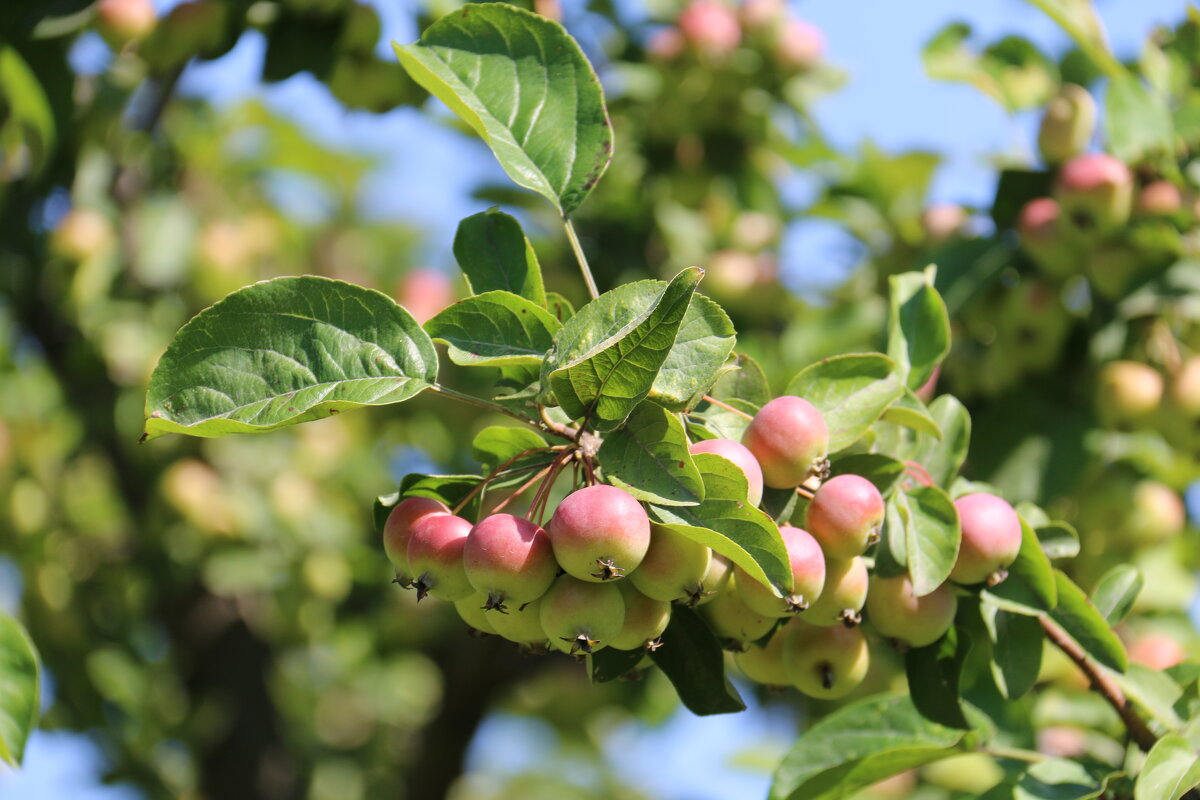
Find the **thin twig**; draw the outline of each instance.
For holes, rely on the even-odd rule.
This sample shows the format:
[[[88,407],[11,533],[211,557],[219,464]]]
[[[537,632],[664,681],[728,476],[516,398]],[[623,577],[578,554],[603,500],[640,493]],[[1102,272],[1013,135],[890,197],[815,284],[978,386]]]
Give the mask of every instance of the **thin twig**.
[[[577,260],[591,299],[596,299],[599,295],[598,290],[580,242],[572,224],[568,218],[564,217],[563,222],[565,231],[569,242]]]
[[[1049,760],[1049,756],[1039,752],[1018,748],[1011,748],[999,746],[989,746],[980,748],[977,752],[997,758],[1021,761],[1032,763],[1038,763]]]
[[[551,466],[547,466],[532,477],[499,503],[492,509],[491,513],[498,513],[504,509],[512,500],[519,496],[540,479],[550,470]]]
[[[468,502],[492,481],[496,479],[505,469],[521,458],[550,449],[545,447],[527,449],[517,454],[500,465],[474,487],[470,491],[454,508],[452,513],[456,515],[465,507]]]
[[[753,415],[732,406],[709,395],[704,395],[702,399],[713,405],[715,405],[728,411],[741,416],[749,420],[753,420]]]

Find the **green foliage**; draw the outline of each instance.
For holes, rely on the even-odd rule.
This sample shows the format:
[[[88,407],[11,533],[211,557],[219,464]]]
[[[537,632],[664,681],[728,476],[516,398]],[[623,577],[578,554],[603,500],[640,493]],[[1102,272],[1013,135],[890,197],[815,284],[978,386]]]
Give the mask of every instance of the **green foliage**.
[[[558,320],[543,308],[515,294],[497,290],[474,295],[447,308],[425,324],[425,330],[434,340],[446,344],[451,362],[464,366],[539,366],[560,327]]]
[[[454,241],[454,253],[473,293],[480,294],[496,290],[514,293],[544,308],[547,304],[547,296],[544,290],[541,269],[535,252],[516,219],[494,208],[461,220]]]
[[[836,453],[857,441],[894,401],[903,396],[903,386],[893,373],[894,365],[887,357],[878,354],[839,355],[806,367],[789,382],[784,393],[802,397],[812,403],[825,417],[830,433],[830,452]]]
[[[704,484],[688,450],[689,443],[679,418],[654,404],[644,402],[635,408],[623,426],[606,437],[597,454],[599,463],[608,479],[640,500],[665,506],[695,506],[704,499]]]
[[[0,614],[0,758],[12,767],[20,766],[28,736],[36,725],[40,714],[41,665],[35,648],[22,625],[7,614]]]

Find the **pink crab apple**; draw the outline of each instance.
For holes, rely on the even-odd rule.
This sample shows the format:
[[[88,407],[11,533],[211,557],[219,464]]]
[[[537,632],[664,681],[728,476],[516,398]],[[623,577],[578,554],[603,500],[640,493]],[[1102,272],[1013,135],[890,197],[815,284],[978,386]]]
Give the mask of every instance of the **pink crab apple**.
[[[1038,136],[1038,147],[1044,161],[1051,165],[1059,164],[1082,153],[1086,148],[1092,136],[1096,121],[1096,104],[1090,93],[1084,88],[1075,84],[1065,84],[1058,95],[1048,105],[1040,125]]]
[[[945,582],[931,593],[921,597],[915,597],[911,580],[906,573],[892,577],[875,576],[871,578],[866,608],[868,620],[881,635],[906,643],[912,647],[923,647],[936,641],[952,626],[957,609],[957,598],[952,587]]]
[[[541,600],[539,616],[542,628],[554,648],[573,654],[578,652],[591,653],[608,646],[621,632],[624,624],[625,606],[622,594],[617,584],[589,582],[577,579],[568,574],[559,576]]]
[[[99,0],[95,7],[97,27],[102,37],[114,48],[119,48],[129,42],[144,38],[152,32],[157,21],[157,14],[152,0]]]
[[[869,651],[866,640],[860,629],[855,628],[814,626],[796,618],[784,629],[783,656],[784,666],[790,683],[804,694],[817,699],[836,699],[845,696],[861,684],[867,673],[870,664]]]
[[[1177,186],[1169,181],[1160,179],[1146,184],[1138,193],[1136,204],[1136,210],[1139,215],[1146,216],[1171,216],[1179,212],[1183,204],[1182,194]]]
[[[765,485],[772,488],[793,488],[804,481],[817,463],[826,457],[829,445],[829,431],[824,417],[809,401],[793,396],[781,396],[770,401],[760,409],[743,433],[742,443],[754,455],[762,470]]]
[[[1043,197],[1031,200],[1023,206],[1019,214],[1016,227],[1020,237],[1021,246],[1041,271],[1052,278],[1064,279],[1081,271],[1080,253],[1074,242],[1064,235],[1061,208],[1058,202],[1052,198]]]
[[[760,614],[747,606],[741,598],[741,594],[737,589],[737,575],[731,575],[725,590],[721,592],[708,604],[704,608],[705,617],[714,633],[719,639],[732,643],[739,648],[766,635],[778,621],[776,617]]]
[[[464,568],[471,585],[486,596],[485,608],[507,613],[509,603],[519,605],[537,599],[549,588],[558,572],[558,567],[549,538],[542,528],[529,520],[508,514],[491,514],[480,521],[470,530],[463,554]]]
[[[820,29],[805,20],[793,18],[786,21],[777,36],[774,48],[774,55],[779,64],[786,69],[798,71],[810,70],[819,64],[823,56],[825,48],[824,37]]]
[[[1102,421],[1109,425],[1137,425],[1145,421],[1159,407],[1164,391],[1164,381],[1160,373],[1149,365],[1129,360],[1119,360],[1105,364],[1100,371],[1096,403]]]
[[[763,488],[763,476],[761,468],[754,455],[743,445],[733,440],[722,438],[715,438],[696,442],[689,447],[690,454],[707,453],[717,455],[731,462],[740,469],[747,479],[748,486],[747,501],[752,506],[756,507],[761,503]]]
[[[820,596],[801,616],[806,623],[818,626],[857,625],[868,594],[869,586],[869,572],[863,559],[857,556],[846,560],[826,559],[826,584]]]
[[[479,609],[480,613],[485,615],[497,634],[507,640],[528,649],[545,651],[549,648],[548,637],[541,626],[540,613],[544,595],[536,600],[511,609],[508,614],[489,614]]]
[[[788,555],[793,582],[792,592],[780,598],[760,581],[752,577],[739,566],[735,568],[736,585],[742,601],[755,612],[766,616],[780,618],[804,611],[822,594],[826,576],[826,561],[820,545],[806,530],[783,524],[779,529]]]
[[[1005,577],[1007,568],[1015,561],[1022,543],[1022,529],[1019,517],[1010,505],[1000,497],[987,493],[975,493],[959,497],[955,502],[961,525],[962,537],[958,556],[949,578],[960,585],[971,585],[984,582],[997,583]]]
[[[650,523],[645,511],[633,497],[621,489],[602,483],[574,491],[559,504],[547,528],[556,560],[567,573],[582,581],[602,582],[623,577],[638,567],[650,544]]]
[[[781,0],[745,0],[741,4],[739,10],[742,22],[747,30],[769,29],[779,24],[785,19],[787,11],[786,3]]]
[[[405,307],[417,322],[423,324],[455,302],[454,289],[450,278],[439,270],[422,267],[409,271],[399,282],[397,293],[401,305]]]
[[[681,55],[686,45],[683,35],[677,27],[666,27],[658,30],[651,34],[646,43],[646,49],[649,56],[655,60],[664,61],[673,61]]]
[[[806,526],[828,558],[841,560],[860,555],[879,539],[885,511],[883,496],[870,481],[858,475],[842,474],[825,481],[816,491],[806,511]]]
[[[652,524],[650,544],[638,568],[629,574],[629,581],[643,594],[653,599],[667,602],[684,601],[694,604],[701,596],[712,558],[712,552],[710,548],[664,526]]]
[[[1162,632],[1152,632],[1138,636],[1129,644],[1128,653],[1130,661],[1157,671],[1162,671],[1177,665],[1187,659],[1187,652],[1174,638]]]
[[[1155,480],[1143,479],[1134,484],[1127,526],[1129,532],[1137,544],[1152,545],[1171,540],[1182,532],[1186,523],[1186,509],[1180,495],[1167,485]]]
[[[624,618],[621,630],[608,644],[615,649],[624,650],[652,649],[658,646],[658,639],[666,629],[670,619],[671,611],[670,603],[652,599],[641,593],[628,581],[623,581],[616,584],[624,603]]]
[[[383,543],[386,555],[395,569],[397,582],[406,588],[411,586],[413,577],[409,568],[407,551],[413,527],[421,520],[432,514],[450,514],[450,509],[443,503],[435,499],[422,497],[410,497],[402,500],[393,507],[386,520],[383,533]]]
[[[467,578],[463,562],[463,552],[472,524],[466,519],[449,514],[435,514],[427,515],[414,524],[410,535],[407,554],[409,567],[419,600],[430,594],[439,599],[451,602],[465,598],[475,591]]]
[[[790,682],[784,662],[783,654],[786,626],[774,632],[764,647],[753,643],[733,657],[738,668],[750,679],[761,685],[775,687],[788,686]]]
[[[102,212],[86,208],[74,208],[66,213],[59,222],[52,235],[51,244],[55,253],[65,258],[75,261],[84,261],[102,252],[112,244],[116,238],[112,223]]]
[[[678,16],[678,26],[685,39],[701,53],[713,57],[723,57],[729,55],[739,45],[741,38],[741,29],[735,12],[727,5],[719,0],[693,0]]]
[[[919,218],[927,239],[932,243],[936,244],[944,242],[961,233],[968,218],[966,210],[961,205],[950,203],[935,203],[926,207]]]
[[[1132,207],[1133,175],[1126,165],[1110,155],[1098,153],[1075,156],[1060,168],[1055,185],[1055,196],[1061,207],[1063,220],[1072,231],[1086,238],[1092,238],[1113,232],[1128,221]]]

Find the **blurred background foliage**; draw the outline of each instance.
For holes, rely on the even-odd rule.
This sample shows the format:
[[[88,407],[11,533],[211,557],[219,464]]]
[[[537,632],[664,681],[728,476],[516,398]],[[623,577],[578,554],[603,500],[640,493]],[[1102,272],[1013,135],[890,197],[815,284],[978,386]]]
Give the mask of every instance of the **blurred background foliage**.
[[[388,55],[376,7],[345,0],[199,0],[163,5],[139,28],[85,0],[8,0],[0,16],[0,569],[5,604],[26,623],[48,670],[44,729],[84,732],[102,755],[100,771],[127,796],[186,798],[570,798],[696,796],[638,784],[647,771],[683,773],[713,745],[689,736],[665,679],[588,687],[583,670],[565,658],[526,659],[496,639],[469,639],[449,604],[421,603],[396,588],[370,520],[371,501],[410,471],[475,472],[470,437],[494,420],[422,397],[402,408],[345,415],[267,436],[205,441],[172,436],[139,448],[145,381],[172,334],[194,314],[236,287],[276,275],[312,273],[354,281],[389,293],[424,320],[463,291],[449,264],[423,266],[430,231],[372,214],[360,200],[380,157],[336,146],[255,98],[225,104],[176,90],[189,69],[226,56],[244,35],[265,37],[260,78],[269,84],[310,72],[345,109],[382,118],[395,107],[424,107],[442,137],[458,124],[432,106]],[[1194,591],[1195,537],[1184,537],[1183,493],[1200,472],[1199,410],[1175,391],[1200,344],[1192,147],[1200,137],[1200,24],[1181,5],[1178,28],[1158,30],[1132,65],[1154,90],[1151,114],[1138,94],[1105,125],[1106,148],[1136,166],[1139,184],[1166,179],[1184,200],[1171,214],[1143,214],[1081,259],[1120,259],[1120,277],[1098,285],[1093,267],[1049,275],[1018,245],[1016,211],[1051,185],[1030,144],[996,156],[996,202],[978,208],[929,202],[938,154],[833,146],[810,111],[848,77],[825,57],[821,32],[773,1],[619,4],[539,1],[528,7],[563,20],[599,67],[619,144],[610,170],[576,220],[601,288],[699,263],[709,270],[703,289],[731,310],[743,349],[761,362],[777,392],[797,369],[828,355],[882,347],[887,276],[935,262],[957,335],[939,387],[965,399],[975,423],[968,474],[1077,523],[1084,547],[1075,569],[1085,587],[1113,563],[1135,561],[1147,576],[1137,614],[1123,631],[1138,661],[1159,668],[1200,648],[1187,612]],[[923,56],[930,77],[973,85],[1014,115],[1043,107],[1066,81],[1096,87],[1113,59],[1095,37],[1061,53],[1044,53],[1023,38],[976,42],[967,26],[948,26],[930,41]],[[1079,731],[1104,713],[1065,668],[1050,662],[1044,690],[1010,712],[1036,721],[1047,740],[1025,744],[1073,754],[1094,745]],[[479,210],[494,202],[519,215],[535,239],[549,288],[583,301],[568,248],[541,206],[489,172],[473,187]],[[764,776],[819,703],[771,694],[741,723],[735,766]],[[1131,421],[1097,411],[1106,362],[1147,364],[1170,387],[1159,411]],[[876,788],[871,797],[976,797],[990,765],[955,760]],[[787,239],[798,221],[832,223],[844,276],[795,276]],[[895,656],[881,651],[864,693],[893,681]],[[415,31],[459,3],[438,1],[410,9]],[[386,191],[419,197],[439,187],[392,181]],[[0,775],[0,796],[22,796],[18,777]],[[442,381],[466,390],[477,377],[453,369]],[[390,146],[420,152],[423,141],[396,141]],[[1130,134],[1121,119],[1151,119]]]

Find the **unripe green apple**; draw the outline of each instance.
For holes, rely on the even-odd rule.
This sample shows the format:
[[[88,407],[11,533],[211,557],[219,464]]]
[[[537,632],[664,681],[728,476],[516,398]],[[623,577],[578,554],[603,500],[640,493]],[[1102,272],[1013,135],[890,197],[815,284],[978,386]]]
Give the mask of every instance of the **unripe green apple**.
[[[610,485],[598,484],[574,491],[559,504],[547,528],[556,560],[567,573],[580,580],[598,582],[621,578],[638,568],[650,544],[650,523],[643,506],[626,492]]]
[[[1082,153],[1086,148],[1094,131],[1096,120],[1096,104],[1089,92],[1082,87],[1074,84],[1065,84],[1058,95],[1049,103],[1040,125],[1038,136],[1038,147],[1044,161],[1051,165],[1059,164]]]
[[[784,636],[783,651],[784,665],[790,683],[803,693],[817,699],[836,699],[845,696],[861,684],[868,671],[870,660],[866,639],[860,629],[840,626],[826,627],[810,625],[800,619],[795,619],[781,632]]]
[[[857,557],[843,560],[827,559],[825,585],[820,596],[801,617],[807,624],[819,626],[856,625],[860,620],[860,613],[866,602],[869,586],[869,573],[863,558]]]
[[[491,622],[491,618],[500,615],[487,613],[485,607],[488,597],[482,593],[477,592],[465,598],[455,601],[454,606],[460,617],[469,627],[482,633],[495,634],[496,630]]]
[[[763,406],[743,432],[742,442],[755,457],[762,469],[765,485],[774,488],[792,488],[803,482],[809,475],[815,464],[825,458],[828,452],[829,436],[827,424],[820,412],[809,401],[793,396],[782,396],[772,400]]]
[[[748,678],[762,685],[775,687],[786,686],[790,684],[783,656],[786,626],[774,632],[765,646],[751,644],[733,657],[737,666]]]
[[[1161,179],[1150,182],[1142,187],[1137,196],[1136,209],[1137,213],[1142,216],[1172,216],[1179,212],[1183,204],[1182,194],[1177,186],[1169,181]]]
[[[407,551],[413,527],[422,519],[431,514],[450,514],[450,509],[443,503],[435,499],[420,497],[409,497],[398,502],[391,510],[384,525],[383,542],[386,555],[396,571],[397,582],[406,588],[411,585],[413,576],[409,568]]]
[[[99,0],[95,6],[97,28],[101,36],[116,50],[130,42],[144,38],[153,31],[157,20],[157,14],[152,0]]]
[[[962,537],[956,562],[950,574],[950,580],[963,585],[972,585],[984,582],[997,583],[1005,577],[1007,568],[1016,558],[1022,544],[1022,527],[1019,517],[1010,505],[1000,497],[987,493],[976,493],[959,497],[955,502],[962,530]]]
[[[572,654],[579,652],[590,653],[608,646],[620,633],[624,625],[625,605],[620,589],[614,584],[579,580],[568,574],[559,576],[541,600],[540,617],[541,625],[553,648]]]
[[[722,593],[730,589],[730,580],[733,574],[734,567],[728,558],[713,551],[707,573],[702,582],[700,591],[690,604],[700,606],[709,602]]]
[[[1109,426],[1130,425],[1135,426],[1144,424],[1160,405],[1164,389],[1164,381],[1159,372],[1149,365],[1134,361],[1120,360],[1107,363],[1100,370],[1097,395],[1097,408],[1103,422]]]
[[[703,591],[703,584],[710,567],[712,552],[710,548],[666,527],[652,523],[650,544],[638,568],[629,574],[629,580],[640,592],[653,599],[669,602],[698,600]]]
[[[817,490],[806,511],[806,527],[829,559],[844,560],[862,554],[879,539],[885,511],[882,495],[870,481],[858,475],[842,474],[825,481]]]
[[[1156,544],[1172,539],[1181,533],[1186,523],[1186,509],[1180,496],[1168,486],[1155,480],[1146,479],[1138,482],[1134,487],[1127,528],[1137,544]]]
[[[820,545],[807,531],[783,524],[779,529],[787,551],[793,582],[792,591],[782,597],[777,596],[770,588],[744,571],[740,566],[735,568],[736,586],[742,601],[756,613],[770,617],[781,618],[803,611],[811,606],[821,594],[825,584],[826,564]]]
[[[543,650],[548,648],[548,637],[542,627],[540,619],[541,606],[545,595],[534,601],[512,609],[506,614],[487,613],[486,617],[498,635],[507,640],[534,649]]]
[[[471,529],[463,553],[464,568],[470,584],[487,598],[486,607],[504,613],[509,605],[519,605],[536,599],[545,593],[559,572],[549,538],[541,527],[524,518],[502,513],[490,515],[481,520]]]
[[[1017,229],[1023,249],[1042,272],[1051,278],[1064,279],[1080,273],[1083,267],[1080,248],[1073,238],[1064,234],[1060,206],[1054,198],[1044,197],[1031,200],[1023,206],[1017,221]]]
[[[1190,418],[1200,417],[1200,356],[1191,356],[1185,360],[1171,382],[1170,393],[1170,399],[1174,407]]]
[[[725,590],[716,595],[712,602],[704,606],[704,614],[717,638],[733,643],[739,647],[756,640],[767,634],[776,623],[777,618],[757,613],[746,605],[737,589],[737,576],[731,575]]]
[[[697,442],[691,445],[689,449],[690,454],[707,453],[717,455],[731,462],[740,469],[746,478],[748,484],[747,501],[750,505],[756,507],[761,503],[763,488],[763,474],[760,466],[754,455],[744,445],[729,439],[716,438]]]
[[[1089,253],[1086,264],[1090,285],[1098,296],[1113,300],[1117,300],[1128,294],[1128,289],[1144,274],[1153,267],[1153,263],[1147,264],[1143,251],[1119,241],[1101,242]]]
[[[662,635],[670,621],[671,610],[670,603],[652,599],[641,593],[628,581],[621,581],[616,584],[624,602],[624,619],[621,631],[608,643],[612,648],[623,650],[634,650],[655,646],[655,642]]]
[[[926,780],[938,786],[973,797],[979,797],[985,794],[1004,779],[1004,772],[996,763],[994,758],[980,753],[968,753],[932,763],[923,768],[922,773]]]
[[[923,647],[936,641],[952,626],[957,609],[957,598],[952,587],[946,582],[924,597],[914,597],[912,582],[907,573],[892,577],[872,576],[866,607],[868,620],[881,635],[907,643],[910,647]]]
[[[475,591],[467,578],[463,563],[463,552],[472,524],[467,520],[452,514],[427,514],[413,525],[409,539],[407,554],[409,569],[414,578],[413,585],[417,590],[418,601],[427,594],[451,602],[468,597]]]
[[[1056,179],[1055,196],[1062,208],[1062,220],[1075,233],[1086,239],[1094,239],[1110,233],[1123,226],[1129,219],[1132,205],[1133,177],[1128,167],[1117,159],[1106,154],[1086,154],[1074,157],[1062,166]]]

